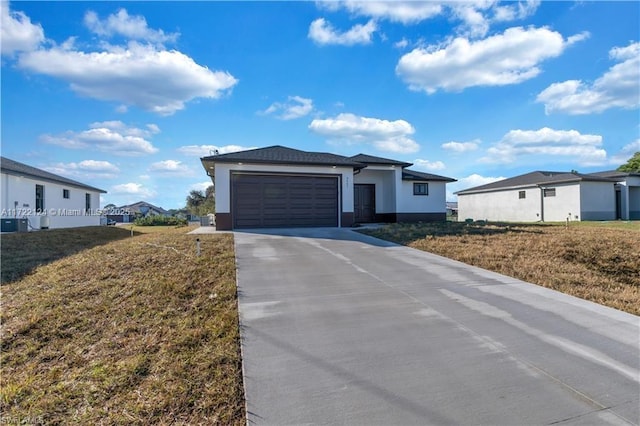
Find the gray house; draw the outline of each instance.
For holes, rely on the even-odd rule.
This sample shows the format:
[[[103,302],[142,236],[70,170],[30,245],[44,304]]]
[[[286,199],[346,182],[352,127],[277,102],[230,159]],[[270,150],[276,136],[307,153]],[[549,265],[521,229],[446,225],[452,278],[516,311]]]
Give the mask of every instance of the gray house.
[[[399,222],[438,221],[446,219],[446,183],[453,182],[451,178],[409,170],[410,163],[362,154],[350,157],[320,152],[308,152],[281,146],[263,148],[201,158],[203,166],[215,185],[216,209],[216,225],[218,229],[313,226],[346,227],[359,223],[376,222]]]

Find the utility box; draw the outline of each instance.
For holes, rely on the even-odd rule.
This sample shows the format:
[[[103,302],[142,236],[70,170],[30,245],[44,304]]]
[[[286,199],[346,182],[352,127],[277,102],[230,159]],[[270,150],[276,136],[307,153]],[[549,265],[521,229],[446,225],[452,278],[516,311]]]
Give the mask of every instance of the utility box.
[[[28,232],[29,229],[28,228],[29,222],[28,224],[28,219],[17,219],[17,231],[20,232]]]
[[[28,219],[7,218],[1,220],[1,232],[28,232]]]
[[[41,216],[40,219],[40,229],[44,230],[49,229],[49,222],[50,224],[49,217],[47,216]]]
[[[212,226],[211,220],[210,217],[205,215],[200,217],[200,225],[203,226]]]

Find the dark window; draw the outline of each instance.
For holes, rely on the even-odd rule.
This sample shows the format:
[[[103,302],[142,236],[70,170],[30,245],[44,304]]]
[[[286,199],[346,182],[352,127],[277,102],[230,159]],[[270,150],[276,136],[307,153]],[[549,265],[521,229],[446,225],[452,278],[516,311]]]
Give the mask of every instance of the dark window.
[[[91,195],[90,193],[86,193],[85,196],[85,209],[88,214],[91,208]]]
[[[414,183],[413,186],[413,194],[416,195],[428,195],[428,183]]]
[[[556,189],[554,188],[547,188],[543,189],[543,196],[546,197],[555,197],[556,195]]]
[[[43,212],[45,207],[44,204],[44,187],[45,186],[36,184],[35,187],[35,207],[37,212]]]
[[[525,199],[526,197],[526,191],[519,191],[519,199]]]
[[[70,191],[67,189],[63,189],[63,198],[65,199],[69,199],[70,197]]]

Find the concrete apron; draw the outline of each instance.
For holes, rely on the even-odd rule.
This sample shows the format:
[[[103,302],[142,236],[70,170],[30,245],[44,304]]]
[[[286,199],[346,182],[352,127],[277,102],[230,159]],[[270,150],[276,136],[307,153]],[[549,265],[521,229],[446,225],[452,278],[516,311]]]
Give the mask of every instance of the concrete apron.
[[[332,228],[235,232],[239,304],[248,424],[373,424],[396,425],[454,424],[460,425],[597,424],[639,424],[640,318],[609,308],[431,254],[377,240],[347,229]]]

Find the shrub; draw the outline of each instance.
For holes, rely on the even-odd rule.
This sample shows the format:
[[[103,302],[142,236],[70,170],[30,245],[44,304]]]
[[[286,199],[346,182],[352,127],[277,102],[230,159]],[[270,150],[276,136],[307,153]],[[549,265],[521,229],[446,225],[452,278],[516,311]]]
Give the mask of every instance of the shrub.
[[[151,216],[143,217],[135,219],[134,224],[140,226],[187,226],[187,219],[177,218],[179,217],[169,216],[153,215]]]

